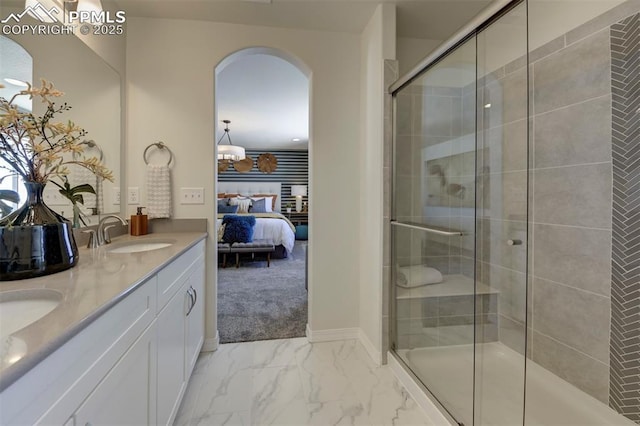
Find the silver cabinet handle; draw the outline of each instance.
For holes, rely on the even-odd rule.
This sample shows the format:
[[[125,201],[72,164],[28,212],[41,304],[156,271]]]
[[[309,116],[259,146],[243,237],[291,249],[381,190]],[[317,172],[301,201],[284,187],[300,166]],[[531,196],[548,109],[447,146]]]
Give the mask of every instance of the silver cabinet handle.
[[[187,312],[185,316],[189,316],[193,308],[195,303],[193,293],[192,294],[193,289],[191,286],[187,291],[188,296],[189,294],[190,302],[189,307]]]
[[[186,293],[189,297],[188,301],[189,300],[186,314],[185,315],[185,316],[189,316],[190,312],[191,312],[193,299],[191,294],[190,287],[186,292]]]
[[[508,241],[507,239],[507,244],[511,246],[523,245],[522,244],[522,240],[516,239],[509,239]]]
[[[197,293],[196,288],[195,290],[192,286],[191,289],[192,289],[194,298],[193,304],[194,308],[197,302]]]

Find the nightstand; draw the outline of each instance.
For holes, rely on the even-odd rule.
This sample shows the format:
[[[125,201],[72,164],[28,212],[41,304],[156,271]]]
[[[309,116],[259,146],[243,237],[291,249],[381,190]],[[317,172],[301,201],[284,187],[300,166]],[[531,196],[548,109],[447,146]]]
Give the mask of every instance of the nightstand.
[[[285,211],[284,215],[293,223],[296,228],[296,233],[295,240],[308,240],[308,212],[296,212],[286,213]]]
[[[291,211],[293,212],[289,213],[284,212],[283,214],[295,225],[308,225],[308,212],[297,212]]]

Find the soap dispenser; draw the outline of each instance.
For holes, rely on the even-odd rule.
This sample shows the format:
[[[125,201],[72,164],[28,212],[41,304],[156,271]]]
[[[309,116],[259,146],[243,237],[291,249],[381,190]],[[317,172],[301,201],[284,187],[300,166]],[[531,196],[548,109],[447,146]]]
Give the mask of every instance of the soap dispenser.
[[[137,211],[136,215],[132,215],[130,221],[130,234],[133,236],[139,236],[147,234],[148,222],[148,217],[146,214],[142,214],[142,209],[147,207],[137,207]]]

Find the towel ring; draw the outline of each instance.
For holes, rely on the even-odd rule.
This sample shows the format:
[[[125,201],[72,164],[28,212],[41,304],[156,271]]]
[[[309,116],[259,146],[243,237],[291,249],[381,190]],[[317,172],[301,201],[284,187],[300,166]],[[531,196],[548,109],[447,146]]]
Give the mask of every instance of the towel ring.
[[[147,154],[149,149],[155,146],[156,147],[161,150],[164,149],[168,150],[169,156],[169,160],[167,164],[168,165],[170,165],[173,160],[173,154],[172,152],[164,142],[160,141],[159,142],[153,143],[146,147],[143,154],[143,158],[146,165],[150,164],[149,163],[147,159]]]
[[[99,161],[102,162],[104,157],[103,151],[102,150],[98,144],[93,140],[85,140],[81,142],[80,141],[79,145],[85,145],[89,148],[94,148],[98,150],[99,154]],[[75,152],[74,154],[74,159],[75,157]]]

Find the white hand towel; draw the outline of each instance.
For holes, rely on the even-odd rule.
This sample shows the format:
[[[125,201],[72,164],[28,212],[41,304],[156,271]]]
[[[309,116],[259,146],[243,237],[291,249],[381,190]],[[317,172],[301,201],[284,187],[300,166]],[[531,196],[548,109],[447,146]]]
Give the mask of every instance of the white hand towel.
[[[396,285],[405,288],[410,288],[439,283],[443,282],[443,276],[437,269],[422,265],[411,265],[413,266],[399,267],[396,276]]]
[[[168,165],[161,165],[149,164],[147,167],[146,177],[147,197],[147,212],[149,219],[158,218],[170,218],[171,214],[171,185],[170,170]]]
[[[103,179],[101,178],[97,178],[96,181],[96,187],[94,188],[96,192],[97,196],[96,195],[97,199],[96,205],[97,209],[97,214],[105,214],[104,205]]]
[[[79,166],[74,166],[69,176],[69,184],[73,187],[83,184],[87,184],[91,185],[96,193],[102,198],[102,189],[100,183],[95,174],[85,167]],[[96,195],[85,192],[81,193],[84,202],[83,207],[86,209],[100,208],[103,203],[96,199]]]

